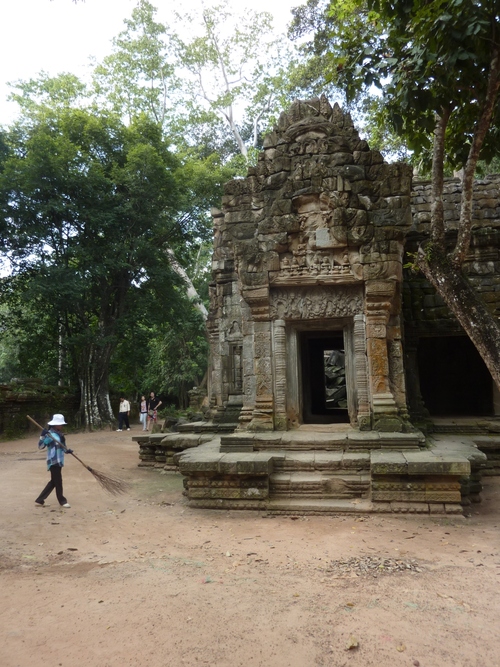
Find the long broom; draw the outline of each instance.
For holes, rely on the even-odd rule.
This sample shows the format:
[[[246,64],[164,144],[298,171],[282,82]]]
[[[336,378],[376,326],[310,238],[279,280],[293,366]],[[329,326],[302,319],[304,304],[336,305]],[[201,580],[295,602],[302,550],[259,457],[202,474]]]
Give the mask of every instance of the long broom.
[[[94,469],[83,462],[75,453],[71,451],[70,454],[82,464],[94,477],[105,491],[113,495],[125,494],[129,489],[129,484],[118,478],[112,477]],[[27,415],[28,419],[41,430],[43,431],[43,427],[34,420],[31,416]],[[60,443],[47,432],[48,437],[58,444]],[[64,451],[68,453],[67,450]]]

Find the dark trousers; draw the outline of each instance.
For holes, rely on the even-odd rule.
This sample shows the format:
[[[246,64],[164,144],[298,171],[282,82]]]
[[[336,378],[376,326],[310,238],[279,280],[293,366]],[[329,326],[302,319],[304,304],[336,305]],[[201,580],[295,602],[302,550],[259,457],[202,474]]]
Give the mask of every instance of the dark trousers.
[[[37,503],[43,504],[46,499],[55,488],[57,499],[60,505],[65,505],[67,501],[63,494],[62,469],[60,465],[52,465],[50,468],[51,479],[50,480],[42,492],[36,500]]]
[[[118,428],[121,429],[123,428],[123,424],[125,424],[126,428],[129,429],[130,427],[129,421],[128,412],[119,412],[118,415]]]

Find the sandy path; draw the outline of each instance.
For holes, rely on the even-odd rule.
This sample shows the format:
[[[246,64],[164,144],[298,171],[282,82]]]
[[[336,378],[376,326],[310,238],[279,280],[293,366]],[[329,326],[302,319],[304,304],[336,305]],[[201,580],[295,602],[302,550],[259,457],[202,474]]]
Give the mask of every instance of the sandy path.
[[[357,517],[269,517],[257,512],[244,513],[191,510],[185,505],[180,475],[138,468],[137,445],[130,440],[131,432],[69,435],[68,443],[85,462],[131,481],[131,494],[117,498],[107,496],[84,468],[73,459],[68,460],[63,473],[65,493],[73,508],[61,511],[53,494],[48,508],[35,508],[33,500],[47,481],[43,455],[36,452],[36,437],[0,444],[0,483],[4,495],[0,520],[0,667],[34,667],[46,665],[65,667],[167,667],[209,665],[215,667],[281,667],[346,666],[497,667],[500,663],[500,480],[488,480],[483,501],[468,519],[377,516]],[[363,573],[362,566],[374,566],[386,564]],[[356,640],[358,648],[346,648]]]

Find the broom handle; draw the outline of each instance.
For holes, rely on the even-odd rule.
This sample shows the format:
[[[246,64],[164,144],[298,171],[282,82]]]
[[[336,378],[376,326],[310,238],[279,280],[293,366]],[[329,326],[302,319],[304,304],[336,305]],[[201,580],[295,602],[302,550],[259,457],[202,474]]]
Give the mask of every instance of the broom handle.
[[[71,455],[80,462],[83,466],[89,470],[90,470],[89,466],[88,466],[73,452],[71,452]],[[30,415],[26,415],[29,420],[41,430],[43,431],[43,427],[34,420]],[[48,435],[52,440],[54,442],[57,444],[62,444],[59,442],[48,433],[45,435]],[[67,453],[65,449],[64,451]]]

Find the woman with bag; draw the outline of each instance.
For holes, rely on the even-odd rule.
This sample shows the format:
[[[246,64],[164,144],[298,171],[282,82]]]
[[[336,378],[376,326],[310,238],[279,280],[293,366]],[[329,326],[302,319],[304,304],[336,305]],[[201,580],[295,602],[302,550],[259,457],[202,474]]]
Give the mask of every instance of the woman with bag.
[[[149,430],[151,422],[157,423],[157,411],[159,407],[162,403],[162,401],[155,397],[155,392],[152,391],[149,398],[147,402],[147,430]]]

